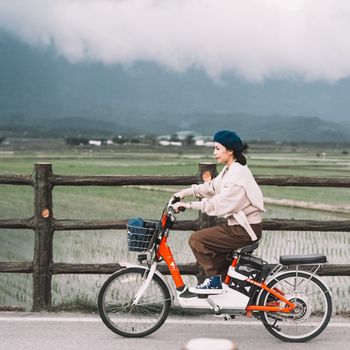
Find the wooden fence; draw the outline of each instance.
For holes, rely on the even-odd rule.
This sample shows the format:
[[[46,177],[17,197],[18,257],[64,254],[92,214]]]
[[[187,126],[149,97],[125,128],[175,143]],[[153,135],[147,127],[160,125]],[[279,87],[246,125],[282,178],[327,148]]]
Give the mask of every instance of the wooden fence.
[[[109,274],[119,269],[120,264],[73,264],[53,262],[53,235],[55,231],[74,230],[125,229],[127,219],[118,221],[112,220],[75,220],[55,219],[53,213],[53,186],[113,186],[136,185],[188,185],[201,182],[208,177],[214,177],[217,173],[215,164],[200,164],[198,174],[193,176],[62,176],[53,174],[51,163],[35,163],[33,175],[0,175],[0,184],[33,186],[34,192],[34,215],[27,219],[0,219],[0,229],[27,229],[35,231],[34,257],[32,262],[0,262],[0,273],[31,273],[33,277],[33,311],[37,311],[47,308],[51,303],[51,279],[53,274]],[[318,231],[325,232],[329,231],[350,232],[350,220],[330,221],[268,219],[263,221],[263,230],[306,231]],[[319,177],[255,176],[257,181],[261,185],[284,186],[339,187],[350,188],[350,177],[331,178]],[[214,225],[217,219],[200,214],[198,219],[193,221],[179,221],[175,228],[179,230],[195,230]],[[323,268],[320,274],[332,276],[350,276],[350,264],[334,265],[330,264]],[[179,264],[180,271],[184,274],[198,274],[197,264]],[[160,271],[166,273],[166,269],[161,266]]]

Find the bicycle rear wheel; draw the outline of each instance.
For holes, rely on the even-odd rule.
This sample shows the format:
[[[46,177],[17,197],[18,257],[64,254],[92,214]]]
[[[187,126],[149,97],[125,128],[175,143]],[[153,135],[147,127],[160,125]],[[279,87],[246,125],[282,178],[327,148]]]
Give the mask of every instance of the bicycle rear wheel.
[[[150,334],[157,330],[164,322],[168,315],[171,303],[171,299],[169,291],[163,280],[155,274],[150,282],[148,287],[140,299],[137,305],[132,305],[136,294],[145,280],[147,276],[148,271],[142,268],[134,267],[120,270],[111,276],[104,284],[99,292],[98,301],[98,308],[101,317],[106,326],[114,332],[125,337],[142,337]]]
[[[291,313],[261,312],[260,314],[263,324],[270,333],[281,340],[293,342],[305,342],[319,335],[326,327],[330,319],[332,311],[332,301],[328,289],[317,276],[312,276],[304,272],[294,272],[284,273],[276,277],[268,283],[268,287],[276,290],[289,300],[296,304],[296,308]],[[260,297],[259,305],[266,306],[276,306],[285,307],[286,305],[281,301],[265,290]]]

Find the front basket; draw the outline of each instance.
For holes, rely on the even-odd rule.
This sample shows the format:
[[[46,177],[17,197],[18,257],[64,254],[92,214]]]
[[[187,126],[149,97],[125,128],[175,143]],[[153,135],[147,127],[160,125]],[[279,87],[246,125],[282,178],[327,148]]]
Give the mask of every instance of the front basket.
[[[143,252],[147,250],[150,242],[155,232],[158,227],[159,222],[150,220],[143,220],[143,227],[137,226],[127,225],[127,237],[128,247],[129,251],[139,252]]]

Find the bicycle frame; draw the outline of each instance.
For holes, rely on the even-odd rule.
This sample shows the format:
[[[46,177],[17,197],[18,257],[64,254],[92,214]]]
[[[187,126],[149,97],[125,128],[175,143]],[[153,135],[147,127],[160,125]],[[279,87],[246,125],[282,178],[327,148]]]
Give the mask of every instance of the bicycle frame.
[[[156,255],[156,260],[159,261],[161,257],[165,262],[169,270],[177,290],[180,291],[185,288],[185,284],[183,280],[174,258],[171,250],[167,243],[168,233],[169,229],[166,229],[162,236],[157,249],[155,253]],[[268,306],[250,305],[246,306],[245,311],[246,315],[251,315],[253,311],[281,312],[285,313],[289,313],[295,308],[295,304],[285,298],[282,293],[274,289],[268,288],[266,284],[258,282],[253,279],[247,278],[245,281],[252,285],[256,286],[269,292],[286,305],[286,307],[272,306]],[[237,262],[237,257],[233,262],[231,266],[235,266]],[[230,278],[228,275],[225,280],[226,284]]]
[[[289,313],[293,310],[295,309],[295,304],[284,298],[282,294],[284,292],[277,291],[276,289],[270,288],[264,283],[260,283],[248,278],[246,281],[262,289],[267,291],[277,298],[285,303],[288,307],[269,306],[249,305],[246,308],[247,314],[249,314],[253,311],[278,312]]]
[[[175,285],[177,289],[180,289],[185,287],[185,283],[184,283],[180,272],[177,266],[170,248],[167,244],[167,236],[163,236],[159,244],[159,246],[157,250],[156,255],[157,261],[158,259],[163,258],[170,272],[173,279]]]

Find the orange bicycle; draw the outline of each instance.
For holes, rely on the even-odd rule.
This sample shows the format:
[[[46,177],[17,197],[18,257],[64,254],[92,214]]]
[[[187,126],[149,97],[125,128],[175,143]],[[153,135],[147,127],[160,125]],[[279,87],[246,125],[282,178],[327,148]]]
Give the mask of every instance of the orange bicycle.
[[[222,289],[216,294],[205,295],[192,293],[185,284],[167,242],[170,232],[176,220],[172,205],[178,199],[173,196],[162,212],[161,221],[137,220],[128,224],[128,244],[129,250],[138,252],[139,265],[126,263],[124,267],[109,277],[103,285],[98,295],[98,307],[101,318],[107,327],[117,334],[127,337],[143,337],[156,331],[166,320],[172,302],[176,296],[180,307],[187,310],[211,313],[229,320],[238,315],[253,316],[260,320],[268,331],[274,336],[284,341],[297,342],[307,341],[317,336],[326,328],[332,313],[332,302],[329,290],[316,273],[327,260],[325,255],[297,255],[281,256],[277,265],[273,266],[252,253],[258,247],[259,241],[232,252],[230,265]],[[162,275],[156,268],[159,261],[165,261],[176,287],[176,293],[172,293]],[[308,264],[308,269],[301,269]]]

